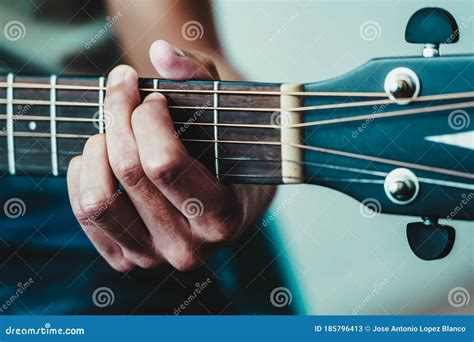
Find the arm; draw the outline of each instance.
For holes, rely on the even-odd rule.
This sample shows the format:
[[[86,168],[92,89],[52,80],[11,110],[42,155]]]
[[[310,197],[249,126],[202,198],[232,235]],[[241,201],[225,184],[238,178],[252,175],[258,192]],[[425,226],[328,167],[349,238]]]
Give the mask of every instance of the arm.
[[[132,2],[119,0],[108,0],[109,15],[113,16],[119,12],[123,14],[115,27],[119,40],[129,63],[142,76],[155,75],[156,72],[146,53],[153,42],[158,38],[165,40],[184,50],[196,50],[204,54],[214,62],[223,80],[237,80],[241,77],[227,62],[219,42],[212,14],[212,3],[207,0],[169,0]],[[202,26],[202,37],[198,39],[186,39],[183,35],[183,26],[192,21],[196,21]]]

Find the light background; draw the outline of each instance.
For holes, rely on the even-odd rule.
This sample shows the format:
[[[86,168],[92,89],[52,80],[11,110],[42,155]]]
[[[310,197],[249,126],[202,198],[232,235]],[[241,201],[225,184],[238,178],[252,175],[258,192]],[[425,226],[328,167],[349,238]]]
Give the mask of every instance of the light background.
[[[441,313],[464,314],[473,312],[474,290],[474,249],[473,238],[474,224],[470,222],[453,222],[458,237],[453,250],[445,259],[427,262],[419,259],[409,249],[405,233],[405,225],[420,218],[383,215],[370,219],[360,216],[358,202],[341,193],[320,187],[303,185],[280,187],[277,198],[271,209],[277,213],[277,231],[282,241],[282,253],[287,261],[288,276],[294,279],[292,289],[299,288],[299,313],[324,314],[396,314]],[[469,21],[467,27],[461,31],[459,43],[442,47],[441,54],[474,53],[474,21],[468,18],[474,15],[474,1],[253,1],[215,0],[215,13],[225,50],[232,61],[249,79],[254,81],[311,82],[333,77],[349,71],[372,58],[388,56],[421,55],[421,46],[406,43],[404,39],[405,26],[410,16],[418,9],[429,6],[443,7],[452,13],[460,25],[462,21]],[[471,294],[471,305],[458,310],[448,304],[448,293],[453,287],[465,287]],[[380,27],[380,37],[371,41],[363,40],[359,31],[362,23],[375,20]]]

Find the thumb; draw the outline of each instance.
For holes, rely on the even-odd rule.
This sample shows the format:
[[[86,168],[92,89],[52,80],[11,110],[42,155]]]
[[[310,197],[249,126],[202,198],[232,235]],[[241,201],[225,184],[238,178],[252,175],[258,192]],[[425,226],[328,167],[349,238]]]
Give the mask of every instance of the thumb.
[[[198,52],[185,52],[163,40],[158,40],[153,43],[150,48],[150,58],[152,63],[157,71],[162,77],[173,80],[201,79],[210,80],[219,78],[217,70],[212,60],[209,58]]]

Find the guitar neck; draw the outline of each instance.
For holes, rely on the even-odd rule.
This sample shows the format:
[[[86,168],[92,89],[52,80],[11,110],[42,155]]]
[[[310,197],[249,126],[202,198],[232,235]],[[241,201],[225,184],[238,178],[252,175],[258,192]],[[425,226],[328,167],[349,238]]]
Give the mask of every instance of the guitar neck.
[[[176,128],[175,136],[181,140],[191,155],[209,168],[220,180],[238,183],[278,184],[287,181],[292,182],[291,176],[282,174],[282,131],[279,126],[282,100],[280,84],[235,82],[193,81],[180,82],[158,79],[140,79],[139,84],[141,98],[152,92],[161,92],[167,97],[171,116]],[[64,176],[71,158],[81,154],[86,140],[91,136],[106,131],[110,116],[104,115],[105,77],[24,76],[9,74],[0,76],[0,124],[3,129],[0,138],[0,169],[3,174],[17,175]]]

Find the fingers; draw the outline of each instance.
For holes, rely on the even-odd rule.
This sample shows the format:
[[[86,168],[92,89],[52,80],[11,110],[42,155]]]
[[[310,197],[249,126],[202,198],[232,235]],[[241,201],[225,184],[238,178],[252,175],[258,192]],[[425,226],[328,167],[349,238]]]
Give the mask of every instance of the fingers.
[[[118,271],[125,272],[133,268],[133,264],[131,262],[124,258],[123,252],[120,246],[104,232],[96,228],[90,220],[88,215],[83,212],[80,205],[80,196],[79,192],[80,184],[80,177],[82,165],[82,157],[74,157],[71,161],[68,168],[67,179],[69,197],[73,212],[85,233],[98,251],[111,266]]]
[[[238,216],[241,204],[232,188],[219,184],[213,175],[202,165],[189,156],[185,148],[175,136],[173,124],[169,114],[166,99],[161,94],[151,94],[140,105],[137,74],[131,67],[119,66],[112,71],[109,77],[104,105],[104,113],[107,117],[106,134],[93,137],[86,144],[83,157],[75,161],[68,176],[71,200],[75,213],[89,237],[111,265],[117,269],[127,269],[136,264],[143,267],[152,267],[163,259],[179,270],[187,270],[200,264],[201,254],[209,251],[208,242],[227,242],[234,234],[234,229],[240,228]],[[216,78],[217,74],[209,61],[195,53],[181,53],[165,42],[156,42],[151,49],[152,59],[158,71],[165,77],[177,79],[198,78]],[[189,200],[198,206],[198,211],[189,210],[186,206]],[[117,181],[124,187],[125,193],[117,195]]]
[[[121,246],[125,257],[139,266],[147,268],[157,265],[160,258],[152,247],[152,241],[149,233],[126,193],[117,187],[117,183],[108,162],[105,137],[102,133],[90,138],[85,145],[82,160],[79,190],[79,203],[81,210],[95,226],[97,230],[103,231]]]
[[[208,241],[219,242],[227,240],[234,232],[232,227],[238,228],[235,224],[239,208],[236,201],[231,188],[218,183],[214,176],[201,164],[190,157],[181,142],[174,135],[173,123],[169,114],[165,97],[159,94],[151,94],[145,100],[134,112],[132,118],[132,125],[138,147],[141,163],[147,176],[175,207],[183,213],[193,225],[201,229],[192,232]],[[200,212],[190,212],[187,205],[191,200]]]
[[[141,162],[146,166],[145,171],[147,175],[153,182],[179,210],[199,227],[207,227],[200,232],[210,241],[225,240],[234,233],[229,227],[235,227],[236,215],[239,210],[238,206],[234,205],[235,199],[230,188],[220,185],[212,174],[201,164],[192,159],[187,153],[184,147],[174,135],[174,128],[164,98],[152,94],[146,99],[154,102],[149,111],[137,108],[132,119],[133,127],[137,140]],[[179,80],[196,78],[205,79],[219,79],[218,74],[212,60],[197,52],[183,52],[165,41],[159,40],[152,44],[150,51],[150,59],[157,70],[163,77]],[[185,212],[187,203],[198,206],[203,215],[190,214]]]
[[[118,180],[122,184],[134,206],[145,224],[152,238],[153,245],[167,261],[177,268],[184,268],[187,261],[180,257],[189,252],[191,239],[188,222],[179,212],[153,184],[145,175],[140,159],[131,122],[132,113],[138,104],[138,82],[136,73],[132,68],[125,66],[119,66],[111,72],[110,78],[105,99],[105,111],[111,115],[110,124],[106,131],[106,139],[109,162],[114,173]],[[122,74],[117,77],[116,73]]]
[[[135,107],[139,104],[138,81],[138,76],[133,68],[122,65],[115,68],[109,75],[106,96],[104,102],[104,115],[108,116],[107,120],[108,124],[106,128],[106,138],[109,161],[114,173],[122,184],[126,187],[133,187],[142,181],[144,176],[139,164],[138,155],[135,142],[130,123],[130,116]]]
[[[197,52],[185,52],[162,40],[158,40],[153,43],[150,48],[150,58],[152,63],[160,75],[165,78],[175,80],[198,79],[217,79],[219,78],[217,70],[212,60]]]

